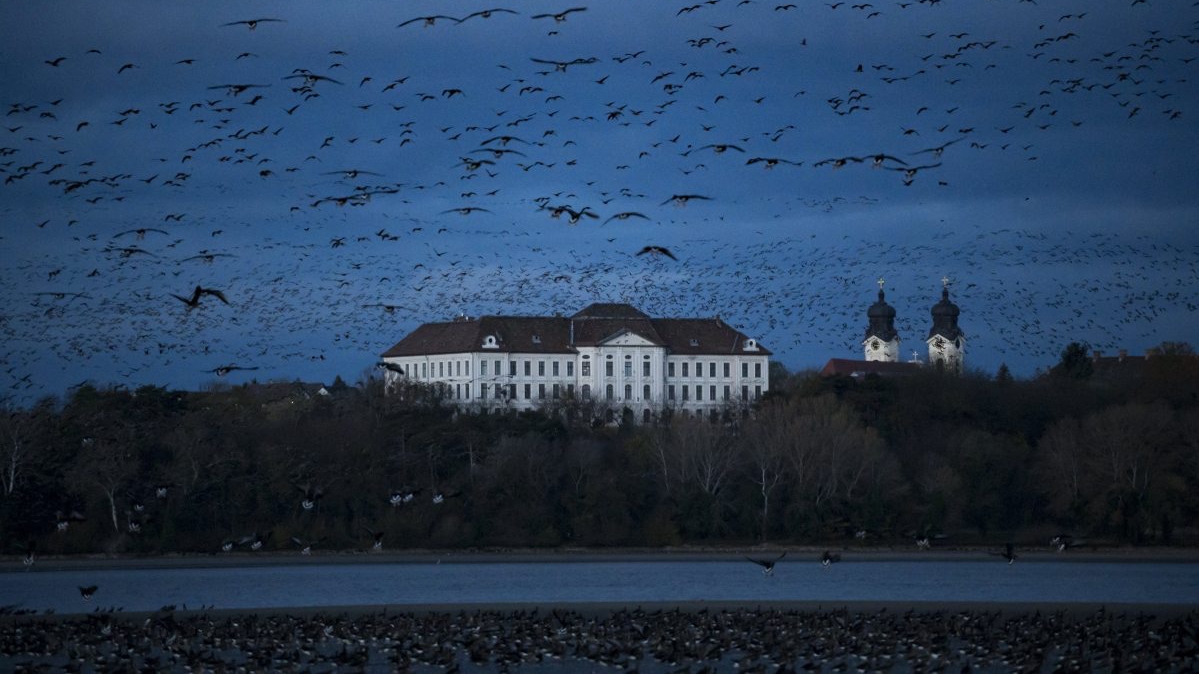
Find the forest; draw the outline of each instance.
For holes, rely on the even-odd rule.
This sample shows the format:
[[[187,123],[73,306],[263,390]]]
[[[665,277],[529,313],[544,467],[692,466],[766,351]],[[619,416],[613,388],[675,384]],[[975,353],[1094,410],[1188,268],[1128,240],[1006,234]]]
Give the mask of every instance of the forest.
[[[771,391],[751,408],[728,408],[714,420],[667,413],[657,424],[601,423],[605,410],[569,400],[533,413],[460,413],[430,389],[416,386],[385,393],[381,378],[367,374],[353,387],[339,380],[327,388],[284,382],[215,387],[199,392],[85,385],[22,409],[9,404],[0,422],[0,518],[5,554],[162,554],[248,551],[456,549],[790,545],[914,547],[918,538],[937,546],[1047,545],[1057,535],[1079,547],[1199,544],[1199,360],[1186,344],[1166,344],[1130,367],[1100,367],[1085,344],[1067,345],[1059,363],[1029,379],[1013,379],[1008,372],[955,374],[933,371],[902,377],[828,378],[771,365]]]

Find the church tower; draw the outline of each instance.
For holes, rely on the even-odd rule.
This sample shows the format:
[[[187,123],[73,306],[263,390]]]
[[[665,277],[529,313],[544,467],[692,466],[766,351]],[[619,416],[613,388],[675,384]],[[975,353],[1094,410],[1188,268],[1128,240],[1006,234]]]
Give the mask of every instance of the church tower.
[[[895,309],[885,302],[883,287],[884,281],[881,277],[878,281],[879,286],[878,301],[869,308],[867,313],[868,323],[863,347],[866,361],[897,362],[899,358],[899,346],[900,340],[894,327]]]
[[[949,300],[949,278],[942,278],[943,288],[941,300],[931,308],[933,323],[927,341],[929,349],[929,365],[935,367],[939,365],[947,371],[960,372],[964,369],[964,357],[965,335],[958,325],[959,308]]]

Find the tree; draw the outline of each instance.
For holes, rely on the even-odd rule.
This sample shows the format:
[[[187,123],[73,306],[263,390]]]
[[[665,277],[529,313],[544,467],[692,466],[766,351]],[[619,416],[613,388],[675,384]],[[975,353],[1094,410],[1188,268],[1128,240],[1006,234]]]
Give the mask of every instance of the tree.
[[[1013,377],[1006,363],[1001,363],[1001,364],[996,374],[995,381],[997,384],[1006,386],[1012,383]]]
[[[1050,370],[1050,374],[1057,377],[1071,379],[1089,379],[1093,373],[1093,363],[1089,353],[1089,345],[1078,342],[1070,342],[1062,352],[1060,362]]]

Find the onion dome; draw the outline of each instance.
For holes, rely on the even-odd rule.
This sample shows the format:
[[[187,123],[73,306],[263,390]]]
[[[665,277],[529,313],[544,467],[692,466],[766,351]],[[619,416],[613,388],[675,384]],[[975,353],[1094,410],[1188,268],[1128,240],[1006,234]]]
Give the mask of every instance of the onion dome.
[[[929,338],[939,335],[945,339],[952,341],[965,336],[963,331],[958,326],[958,317],[960,313],[959,307],[950,301],[948,288],[947,286],[943,288],[941,300],[930,309],[933,320],[933,325],[929,333]]]
[[[896,314],[895,309],[885,302],[884,291],[880,288],[877,302],[870,306],[867,313],[869,323],[866,332],[866,338],[876,337],[885,342],[889,342],[897,337],[897,332],[894,327],[894,321]]]

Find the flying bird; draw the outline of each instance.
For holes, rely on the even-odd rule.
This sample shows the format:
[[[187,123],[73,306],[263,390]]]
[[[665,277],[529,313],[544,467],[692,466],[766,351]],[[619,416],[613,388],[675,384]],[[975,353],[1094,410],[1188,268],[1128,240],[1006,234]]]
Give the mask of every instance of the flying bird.
[[[197,285],[194,290],[190,298],[178,295],[172,293],[171,295],[185,304],[189,309],[198,307],[201,299],[205,295],[209,295],[215,297],[226,305],[230,304],[222,291],[215,289],[207,288]]]
[[[551,18],[556,22],[560,23],[566,21],[569,14],[579,12],[586,11],[587,7],[575,7],[556,13],[546,13],[534,15],[531,17],[532,19]]]
[[[237,21],[221,24],[221,27],[244,25],[250,30],[255,30],[260,23],[273,22],[286,22],[282,19],[272,18],[259,18],[257,19],[245,20]]]
[[[648,254],[658,256],[664,256],[676,261],[677,261],[677,257],[666,248],[661,246],[651,245],[647,245],[640,250],[636,255],[639,256]]]
[[[762,567],[764,575],[773,575],[774,568],[777,562],[783,559],[786,555],[786,551],[785,551],[773,559],[760,559],[752,558],[747,556],[746,559]]]

